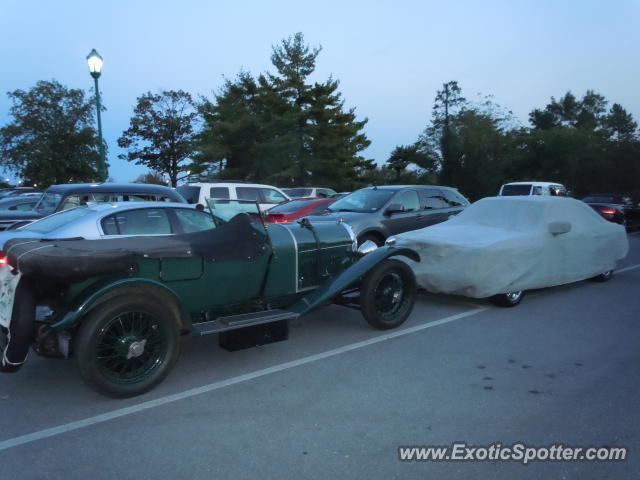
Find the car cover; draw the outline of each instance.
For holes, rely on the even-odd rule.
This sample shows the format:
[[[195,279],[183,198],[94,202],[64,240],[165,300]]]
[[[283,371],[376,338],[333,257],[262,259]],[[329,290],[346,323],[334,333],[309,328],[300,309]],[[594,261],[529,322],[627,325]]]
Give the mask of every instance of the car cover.
[[[186,234],[167,236],[142,236],[97,240],[71,239],[44,240],[17,238],[7,241],[4,246],[4,254],[7,258],[7,263],[23,275],[29,277],[41,277],[68,282],[75,282],[94,276],[125,272],[135,267],[139,258],[187,258],[199,255],[210,261],[220,262],[251,258],[265,253],[268,249],[268,240],[263,226],[258,224],[247,214],[241,213],[214,229]]]
[[[628,253],[628,242],[625,230],[622,226],[607,221],[582,202],[569,197],[493,197],[479,200],[454,217],[440,224],[396,235],[396,246],[415,249],[421,257],[421,263],[410,262],[420,286],[431,292],[457,294],[478,298],[488,297],[497,294],[553,286],[590,278],[611,269]],[[567,233],[550,233],[559,222],[571,224]]]

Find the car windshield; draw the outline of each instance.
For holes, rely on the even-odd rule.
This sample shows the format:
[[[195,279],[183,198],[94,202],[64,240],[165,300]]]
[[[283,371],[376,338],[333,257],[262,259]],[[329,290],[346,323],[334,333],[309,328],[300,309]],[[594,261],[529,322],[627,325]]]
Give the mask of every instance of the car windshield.
[[[210,209],[214,216],[225,221],[228,221],[236,215],[240,213],[247,213],[254,214],[258,216],[260,215],[260,210],[256,201],[246,200],[207,199],[207,202]]]
[[[328,207],[328,210],[335,212],[373,212],[379,210],[392,196],[395,192],[394,190],[367,188],[352,193],[340,199]]]
[[[57,213],[36,221],[20,228],[17,230],[43,234],[49,234],[60,227],[68,224],[78,219],[87,216],[93,212],[85,206],[75,208]]]
[[[298,197],[306,197],[311,195],[312,193],[312,189],[308,188],[290,188],[286,189],[281,190],[286,193],[288,196],[293,198]]]
[[[532,185],[530,184],[519,184],[515,185],[504,185],[502,189],[501,196],[515,196],[528,195],[530,194]]]
[[[45,213],[50,213],[54,212],[62,199],[63,195],[59,193],[49,192],[45,192],[38,203],[36,205],[35,210]]]

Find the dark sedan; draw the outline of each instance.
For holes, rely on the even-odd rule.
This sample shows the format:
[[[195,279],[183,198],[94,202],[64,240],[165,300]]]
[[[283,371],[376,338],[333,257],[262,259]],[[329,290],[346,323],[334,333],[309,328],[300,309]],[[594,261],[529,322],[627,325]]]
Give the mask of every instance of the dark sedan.
[[[455,188],[440,186],[400,186],[386,186],[368,187],[354,192],[338,200],[329,206],[326,212],[322,215],[308,218],[313,222],[325,220],[342,220],[351,226],[357,236],[359,245],[369,240],[379,246],[383,244],[388,236],[437,224],[460,212],[470,203]]]
[[[44,193],[32,211],[0,211],[0,231],[26,224],[54,213],[90,203],[96,203],[138,201],[163,201],[186,203],[183,197],[173,189],[165,186],[144,184],[121,184],[105,183],[101,184],[79,184],[57,185],[50,186]]]
[[[605,219],[625,226],[628,230],[640,228],[640,206],[636,203],[628,196],[612,193],[606,193],[602,194],[591,194],[581,200],[589,205],[601,215]]]

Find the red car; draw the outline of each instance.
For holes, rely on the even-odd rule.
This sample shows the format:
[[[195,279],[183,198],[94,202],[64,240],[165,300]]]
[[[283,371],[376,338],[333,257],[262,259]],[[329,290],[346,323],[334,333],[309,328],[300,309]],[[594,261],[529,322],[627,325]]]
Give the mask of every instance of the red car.
[[[323,212],[329,204],[333,203],[336,200],[332,198],[299,198],[276,206],[268,210],[265,217],[266,221],[275,223],[284,222],[292,222],[299,218],[309,215],[317,215]]]

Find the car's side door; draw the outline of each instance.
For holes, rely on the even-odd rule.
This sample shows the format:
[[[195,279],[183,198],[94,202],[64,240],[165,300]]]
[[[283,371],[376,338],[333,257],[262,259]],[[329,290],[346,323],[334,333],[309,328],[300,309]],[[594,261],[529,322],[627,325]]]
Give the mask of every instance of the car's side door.
[[[420,222],[422,227],[433,225],[447,220],[451,214],[449,213],[448,204],[446,203],[440,190],[426,188],[419,191],[423,213]]]
[[[381,222],[391,235],[400,233],[419,228],[420,223],[422,216],[420,200],[417,191],[413,189],[407,189],[396,193],[385,206],[382,212],[382,218]]]

